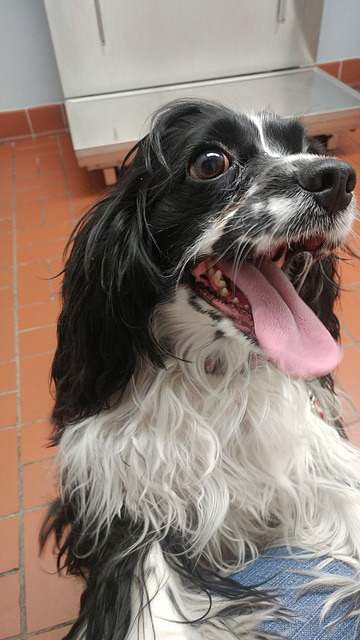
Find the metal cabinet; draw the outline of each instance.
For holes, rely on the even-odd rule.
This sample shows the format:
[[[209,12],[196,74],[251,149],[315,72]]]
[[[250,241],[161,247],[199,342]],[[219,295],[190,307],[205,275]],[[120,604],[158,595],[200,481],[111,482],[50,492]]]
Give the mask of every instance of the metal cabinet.
[[[65,97],[82,96],[234,76],[293,67],[314,62],[316,53],[323,0],[210,0],[45,0],[46,8]]]
[[[360,116],[360,95],[316,68],[308,68],[315,63],[324,0],[44,0],[62,84],[73,143],[80,165],[91,168],[117,166],[131,145],[144,132],[143,125],[153,110],[173,98],[193,96],[220,100],[234,107],[258,110],[271,109],[282,115],[302,115],[314,133],[331,133],[345,126],[355,126]]]

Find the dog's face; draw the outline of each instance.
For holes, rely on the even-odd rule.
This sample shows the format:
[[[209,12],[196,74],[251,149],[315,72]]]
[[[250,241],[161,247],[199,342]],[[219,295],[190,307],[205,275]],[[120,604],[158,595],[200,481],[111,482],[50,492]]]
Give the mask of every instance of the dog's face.
[[[236,113],[222,106],[196,102],[177,102],[164,108],[155,116],[150,133],[137,145],[134,158],[122,175],[116,188],[95,207],[76,230],[73,249],[66,268],[63,292],[65,304],[59,324],[59,346],[52,371],[59,390],[64,376],[64,404],[68,393],[74,394],[83,411],[93,411],[93,399],[85,387],[99,389],[98,409],[116,391],[127,385],[140,354],[160,366],[165,348],[178,357],[169,343],[162,344],[152,320],[160,304],[186,303],[193,311],[188,325],[207,315],[215,335],[239,336],[240,346],[245,342],[260,347],[269,359],[289,373],[298,376],[325,375],[337,364],[338,350],[327,338],[328,330],[337,339],[339,326],[332,309],[337,293],[333,250],[344,242],[351,226],[355,208],[353,193],[356,179],[352,166],[333,158],[321,156],[297,120],[279,118],[271,114],[249,115]],[[66,369],[74,368],[76,362],[80,388],[76,395]],[[317,325],[311,315],[309,306],[320,320]],[[71,332],[80,337],[71,341]]]
[[[169,172],[162,180],[168,185],[154,201],[147,214],[148,223],[166,272],[180,275],[196,294],[189,300],[200,313],[206,313],[206,308],[213,324],[218,320],[218,328],[226,334],[227,323],[210,309],[215,309],[231,321],[238,331],[260,344],[268,357],[291,374],[306,377],[328,373],[338,363],[339,352],[326,337],[319,323],[315,324],[305,305],[298,310],[299,300],[284,280],[292,280],[297,290],[301,290],[312,263],[317,261],[319,266],[344,241],[351,227],[354,211],[355,172],[351,166],[334,158],[321,156],[315,145],[306,136],[304,129],[297,120],[279,118],[271,114],[249,115],[237,114],[215,106],[203,106],[199,109],[182,106],[167,116],[171,121],[161,134],[161,154],[158,147],[155,165]],[[312,333],[312,340],[305,345],[301,327],[305,324],[307,334]],[[160,140],[149,134],[154,149]],[[319,292],[322,282],[315,282],[315,293]],[[322,345],[314,351],[314,342]]]
[[[162,254],[174,265],[202,255],[226,256],[239,262],[249,258],[264,257],[286,264],[298,253],[309,251],[316,257],[327,255],[344,240],[350,228],[354,211],[353,192],[356,180],[354,168],[334,158],[319,157],[319,151],[307,137],[304,128],[297,120],[279,118],[272,114],[264,113],[257,116],[238,114],[217,106],[188,107],[181,105],[168,115],[169,122],[160,133],[161,141],[150,134],[150,144],[155,146],[156,157],[154,175],[164,162],[163,181],[168,185],[153,203],[147,214],[150,227],[160,246]],[[145,153],[152,156],[147,147]]]

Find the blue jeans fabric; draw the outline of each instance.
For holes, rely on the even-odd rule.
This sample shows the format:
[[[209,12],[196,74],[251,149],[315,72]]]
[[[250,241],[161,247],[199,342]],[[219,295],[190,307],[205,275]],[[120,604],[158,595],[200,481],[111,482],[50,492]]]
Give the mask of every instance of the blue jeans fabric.
[[[333,627],[327,626],[346,613],[351,603],[346,600],[333,606],[322,622],[320,618],[322,605],[331,592],[330,587],[325,588],[315,587],[298,595],[302,585],[311,581],[311,577],[297,574],[292,572],[315,570],[320,561],[318,558],[312,559],[296,558],[304,552],[293,548],[291,556],[285,547],[278,547],[264,552],[254,562],[232,577],[243,585],[248,586],[259,585],[259,589],[279,594],[278,600],[296,617],[290,621],[283,620],[269,621],[260,625],[259,629],[277,634],[289,640],[351,640],[360,639],[360,614],[350,615]],[[355,577],[356,573],[354,569],[343,563],[334,561],[321,570],[335,575]]]

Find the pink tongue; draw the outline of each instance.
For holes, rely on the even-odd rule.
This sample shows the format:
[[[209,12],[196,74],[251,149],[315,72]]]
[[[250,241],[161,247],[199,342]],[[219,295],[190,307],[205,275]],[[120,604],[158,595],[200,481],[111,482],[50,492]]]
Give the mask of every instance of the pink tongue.
[[[243,264],[237,275],[236,285],[247,297],[251,304],[256,336],[261,347],[266,355],[278,366],[294,377],[315,377],[328,374],[338,365],[342,358],[341,350],[320,320],[298,295],[293,286],[282,270],[273,262],[263,260],[258,268],[247,262]],[[222,260],[218,265],[227,278],[233,279],[232,263]]]

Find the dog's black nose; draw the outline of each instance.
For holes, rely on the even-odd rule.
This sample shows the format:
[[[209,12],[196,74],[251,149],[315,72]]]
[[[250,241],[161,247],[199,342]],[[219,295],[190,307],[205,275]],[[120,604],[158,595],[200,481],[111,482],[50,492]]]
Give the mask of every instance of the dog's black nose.
[[[329,214],[336,213],[345,209],[351,201],[352,196],[352,192],[356,184],[356,173],[352,166],[340,160],[333,158],[320,158],[301,168],[298,177],[298,184],[306,191],[312,193],[314,199],[317,204],[327,210]]]

